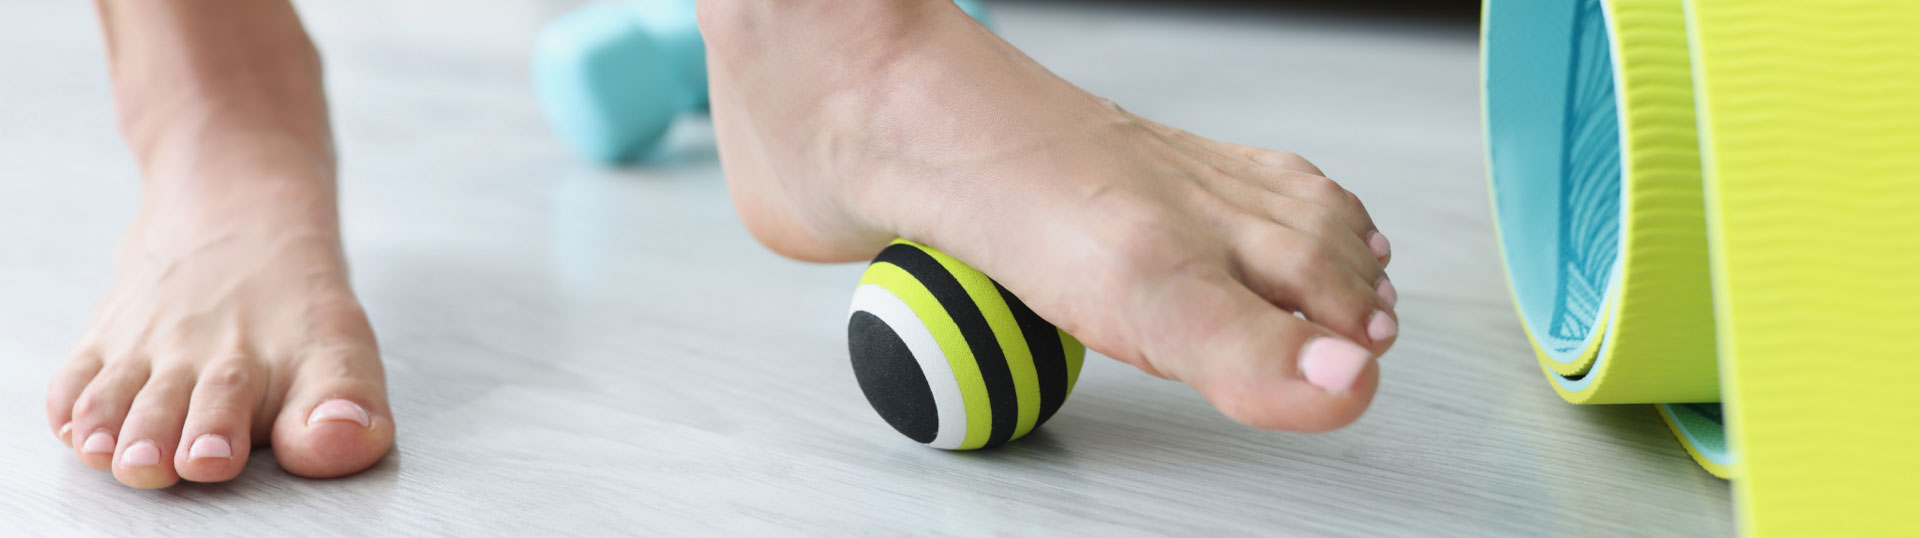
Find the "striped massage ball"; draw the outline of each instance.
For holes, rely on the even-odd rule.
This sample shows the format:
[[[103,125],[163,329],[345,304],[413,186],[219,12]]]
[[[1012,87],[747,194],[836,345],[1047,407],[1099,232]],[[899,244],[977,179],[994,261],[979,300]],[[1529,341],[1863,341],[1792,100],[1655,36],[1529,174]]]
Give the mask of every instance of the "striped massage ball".
[[[912,440],[940,449],[967,450],[997,446],[1032,432],[1057,411],[1072,390],[1085,354],[1080,342],[1053,326],[984,274],[932,248],[899,239],[884,249],[869,266],[854,295],[848,323],[849,347],[854,374],[869,403],[887,423]]]

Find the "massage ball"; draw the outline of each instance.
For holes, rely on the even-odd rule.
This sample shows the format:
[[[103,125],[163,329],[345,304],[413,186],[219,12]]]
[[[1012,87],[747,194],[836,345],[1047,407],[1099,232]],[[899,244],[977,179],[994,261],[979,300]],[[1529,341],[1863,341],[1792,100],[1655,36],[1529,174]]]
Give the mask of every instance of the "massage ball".
[[[1046,422],[1061,407],[1076,381],[1086,350],[1077,340],[1038,316],[1011,293],[984,274],[935,249],[899,239],[883,249],[868,267],[854,294],[848,321],[849,350],[855,378],[869,403],[890,426],[912,440],[940,449],[969,450],[997,446],[1024,436]]]
[[[685,114],[705,112],[709,102],[704,43],[698,31],[695,0],[602,0],[582,6],[549,22],[538,36],[533,54],[532,72],[535,94],[548,123],[566,145],[590,161],[608,165],[640,160],[654,153],[676,119]],[[977,1],[961,0],[955,3],[984,25],[988,24],[984,7]]]

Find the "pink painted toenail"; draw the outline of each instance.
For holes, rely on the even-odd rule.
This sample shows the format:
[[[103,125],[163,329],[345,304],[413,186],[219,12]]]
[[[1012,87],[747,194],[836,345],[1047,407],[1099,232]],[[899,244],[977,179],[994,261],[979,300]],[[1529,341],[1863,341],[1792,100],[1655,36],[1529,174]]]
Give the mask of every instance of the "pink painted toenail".
[[[313,410],[307,422],[310,426],[318,422],[335,420],[340,421],[351,421],[357,423],[363,427],[370,427],[370,416],[362,407],[349,401],[341,399],[333,399],[322,403]]]
[[[1390,243],[1386,237],[1377,231],[1372,231],[1367,240],[1368,245],[1376,258],[1384,258],[1391,252]]]
[[[189,455],[190,460],[194,460],[214,458],[231,458],[232,454],[231,445],[227,439],[219,435],[207,434],[196,439],[190,448]]]
[[[1388,340],[1397,334],[1397,322],[1384,311],[1376,311],[1369,321],[1367,329],[1369,338],[1375,342]]]
[[[1316,337],[1303,347],[1299,367],[1308,382],[1331,393],[1342,394],[1350,390],[1369,362],[1370,354],[1366,349],[1345,340],[1331,337]]]
[[[81,449],[82,453],[112,453],[115,447],[115,441],[113,435],[104,429],[95,432],[87,437]]]
[[[151,441],[142,440],[130,445],[123,453],[121,459],[122,466],[150,466],[159,464],[160,455],[156,445]]]
[[[1376,289],[1379,296],[1386,302],[1389,307],[1397,305],[1397,290],[1389,279],[1383,277]]]

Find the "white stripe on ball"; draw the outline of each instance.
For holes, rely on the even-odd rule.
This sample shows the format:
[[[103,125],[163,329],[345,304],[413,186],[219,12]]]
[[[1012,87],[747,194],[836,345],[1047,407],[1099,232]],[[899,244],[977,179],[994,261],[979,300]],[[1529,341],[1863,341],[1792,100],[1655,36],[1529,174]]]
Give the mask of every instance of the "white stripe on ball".
[[[967,420],[965,404],[952,368],[940,346],[930,331],[906,303],[891,292],[876,284],[864,284],[856,290],[849,313],[865,311],[877,317],[899,336],[919,364],[929,384],[936,408],[938,420],[938,432],[928,446],[943,449],[956,449],[964,442],[967,434]]]

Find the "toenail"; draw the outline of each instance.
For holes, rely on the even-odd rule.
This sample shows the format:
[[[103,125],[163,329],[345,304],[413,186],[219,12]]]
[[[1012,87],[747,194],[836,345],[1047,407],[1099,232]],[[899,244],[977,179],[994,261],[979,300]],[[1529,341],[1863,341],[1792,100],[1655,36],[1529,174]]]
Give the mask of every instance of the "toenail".
[[[1382,277],[1380,283],[1376,288],[1377,293],[1388,306],[1392,307],[1397,305],[1397,290],[1389,279]]]
[[[1303,347],[1299,365],[1304,377],[1312,384],[1334,394],[1342,394],[1349,391],[1367,365],[1370,358],[1367,350],[1346,340],[1329,337],[1316,337]]]
[[[114,435],[103,429],[93,433],[87,437],[81,449],[82,453],[112,453],[115,447]]]
[[[1369,338],[1376,343],[1388,340],[1397,334],[1397,322],[1385,312],[1377,310],[1372,316],[1368,324],[1367,330]]]
[[[62,440],[67,440],[71,432],[72,426],[72,422],[67,422],[59,427],[57,431],[57,437]]]
[[[222,436],[209,434],[198,437],[191,446],[189,452],[189,459],[194,460],[214,458],[231,458],[232,454],[231,445],[227,439]]]
[[[362,407],[349,401],[341,399],[333,399],[322,403],[315,408],[307,421],[308,426],[318,422],[334,420],[355,422],[364,427],[370,427],[370,416]]]
[[[124,466],[150,466],[159,464],[160,455],[156,445],[151,441],[142,440],[131,445],[122,453],[121,462]]]
[[[1390,252],[1390,243],[1386,237],[1377,231],[1372,231],[1368,237],[1367,242],[1373,254],[1378,258],[1385,258]]]

